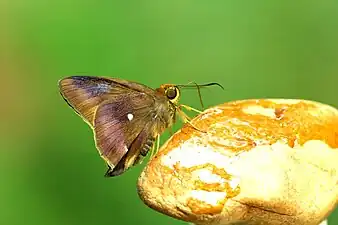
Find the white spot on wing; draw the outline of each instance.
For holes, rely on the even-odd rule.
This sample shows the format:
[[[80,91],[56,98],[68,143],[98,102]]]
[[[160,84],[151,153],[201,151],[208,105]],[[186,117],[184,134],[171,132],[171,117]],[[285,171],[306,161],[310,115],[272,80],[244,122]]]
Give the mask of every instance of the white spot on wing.
[[[127,116],[127,117],[129,120],[130,122],[132,120],[134,116],[132,115],[134,114],[129,113]]]
[[[125,144],[124,148],[125,152],[128,152],[128,148]]]

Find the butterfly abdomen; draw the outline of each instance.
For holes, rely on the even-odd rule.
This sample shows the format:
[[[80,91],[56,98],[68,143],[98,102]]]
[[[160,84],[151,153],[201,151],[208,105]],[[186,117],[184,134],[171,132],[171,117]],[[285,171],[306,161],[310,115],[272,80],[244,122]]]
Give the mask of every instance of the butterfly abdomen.
[[[146,156],[149,151],[152,147],[154,143],[155,139],[153,138],[149,138],[141,149],[140,152],[140,153],[142,156]]]

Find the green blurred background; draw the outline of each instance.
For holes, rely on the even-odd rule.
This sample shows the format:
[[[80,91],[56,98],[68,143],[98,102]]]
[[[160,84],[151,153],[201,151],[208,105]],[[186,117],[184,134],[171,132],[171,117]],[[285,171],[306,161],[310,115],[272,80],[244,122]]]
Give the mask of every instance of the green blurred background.
[[[167,224],[186,224],[160,214],[148,208],[140,201],[136,192],[136,180],[144,165],[139,166],[120,177],[109,179],[103,177],[106,168],[95,149],[91,130],[64,102],[58,92],[57,81],[64,76],[79,74],[117,77],[137,81],[157,88],[161,83],[220,82],[227,89],[223,91],[212,87],[202,93],[205,105],[209,106],[236,99],[274,97],[311,99],[338,107],[337,89],[338,75],[338,1],[204,1],[196,0],[170,1],[58,0],[51,1],[35,0],[0,0],[0,97],[2,101],[0,113],[0,174],[2,181],[0,188],[0,224],[13,225],[23,224],[28,225],[46,224],[50,225]],[[199,108],[199,100],[195,92],[190,90],[183,93],[183,103]],[[331,224],[338,224],[338,211],[330,217]],[[162,137],[162,143],[168,138],[167,134]]]

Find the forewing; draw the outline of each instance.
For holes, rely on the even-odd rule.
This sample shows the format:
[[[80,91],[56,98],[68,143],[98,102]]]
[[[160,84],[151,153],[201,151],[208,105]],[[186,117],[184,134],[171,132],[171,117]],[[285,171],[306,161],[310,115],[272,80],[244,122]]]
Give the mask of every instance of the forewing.
[[[153,90],[143,85],[116,78],[109,78],[89,76],[72,76],[63,79],[59,81],[59,86],[60,92],[63,97],[68,104],[85,120],[91,125],[93,125],[94,115],[96,110],[101,103],[106,100],[115,98],[121,95],[125,95],[131,92],[144,93],[151,94]]]
[[[117,98],[102,103],[98,108],[95,114],[94,126],[96,145],[101,155],[112,169],[115,167],[127,153],[132,145],[145,127],[152,126],[153,122],[152,118],[154,112],[153,108],[154,104],[154,99],[147,94],[134,92],[127,95],[121,95]],[[150,132],[143,135],[149,136],[154,135]]]

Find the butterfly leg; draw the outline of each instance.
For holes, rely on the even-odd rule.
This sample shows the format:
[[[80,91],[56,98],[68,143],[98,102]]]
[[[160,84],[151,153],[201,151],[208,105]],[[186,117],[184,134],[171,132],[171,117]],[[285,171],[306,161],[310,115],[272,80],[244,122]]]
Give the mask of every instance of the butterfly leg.
[[[152,147],[151,152],[150,158],[151,160],[154,154],[155,148],[155,142]]]
[[[155,154],[159,151],[160,145],[160,135],[158,134],[156,139],[157,139],[156,153]]]
[[[184,123],[188,123],[189,124],[195,129],[201,132],[206,133],[206,131],[204,131],[198,128],[189,121],[191,120],[182,110],[178,110],[178,112],[180,116]]]
[[[173,132],[172,127],[169,127],[168,129],[170,134],[170,138],[173,134]]]
[[[196,109],[186,105],[182,104],[180,104],[180,106],[190,111],[193,111],[198,113],[202,113],[202,111]]]
[[[157,135],[156,140],[156,147],[154,142],[151,153],[150,159],[154,157],[159,150],[160,144],[160,135]]]

